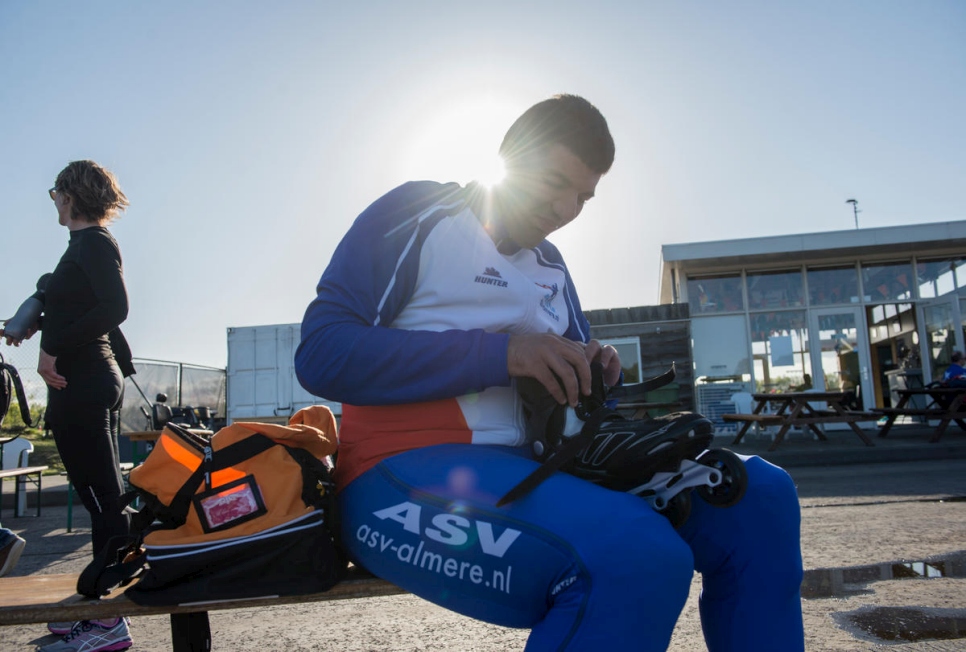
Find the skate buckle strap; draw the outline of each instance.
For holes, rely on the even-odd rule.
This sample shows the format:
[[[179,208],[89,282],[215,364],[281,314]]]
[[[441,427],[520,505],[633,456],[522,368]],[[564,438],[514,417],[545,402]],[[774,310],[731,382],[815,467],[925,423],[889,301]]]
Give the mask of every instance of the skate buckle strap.
[[[676,376],[676,370],[673,362],[668,370],[659,375],[646,379],[639,383],[612,387],[607,391],[607,397],[610,401],[615,399],[620,402],[643,401],[646,399],[646,393],[655,390],[672,382]]]
[[[565,464],[573,459],[590,444],[603,422],[609,417],[618,413],[603,406],[590,414],[580,432],[569,440],[538,467],[515,486],[496,503],[497,508],[505,505],[526,495],[554,473],[562,468]]]
[[[591,442],[603,423],[610,417],[623,418],[619,413],[607,406],[607,402],[613,400],[624,401],[643,400],[646,393],[672,382],[676,375],[674,363],[664,373],[632,385],[607,388],[603,382],[603,368],[598,359],[591,363],[592,379],[592,390],[590,396],[580,398],[575,412],[585,423],[578,434],[570,438],[550,455],[541,465],[514,487],[496,503],[497,507],[505,505],[525,495],[581,453]],[[530,392],[536,394],[543,403],[540,408],[531,415],[531,422],[545,426],[548,418],[544,412],[548,409],[551,416],[556,408],[560,408],[549,394],[532,382]],[[541,429],[535,435],[539,443],[546,447],[546,433]],[[545,454],[542,449],[538,454]]]

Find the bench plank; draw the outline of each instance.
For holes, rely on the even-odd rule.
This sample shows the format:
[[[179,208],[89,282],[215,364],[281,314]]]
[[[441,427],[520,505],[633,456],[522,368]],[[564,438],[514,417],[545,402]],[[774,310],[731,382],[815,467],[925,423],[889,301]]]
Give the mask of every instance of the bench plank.
[[[942,409],[914,408],[873,408],[873,412],[883,415],[912,416],[933,416],[938,418],[946,415],[947,411]],[[965,413],[962,417],[966,417]]]
[[[23,476],[24,475],[40,474],[49,468],[48,466],[44,465],[42,466],[20,467],[17,468],[4,470],[0,471],[0,479]]]
[[[836,423],[854,423],[860,421],[865,421],[876,420],[878,417],[869,414],[859,413],[850,414],[810,415],[802,415],[796,418],[794,422],[796,425],[800,424],[804,425],[813,424]]]
[[[873,413],[857,412],[839,414],[829,411],[820,411],[815,414],[802,414],[794,419],[794,425],[800,425],[831,423],[850,423],[854,422],[875,420],[879,417]],[[770,425],[780,425],[787,421],[787,415],[762,414],[725,414],[720,417],[725,421],[746,422],[755,422]]]
[[[373,576],[366,571],[351,566],[348,578],[324,593],[288,596],[268,596],[248,599],[209,601],[171,606],[142,606],[131,602],[123,592],[123,587],[98,600],[88,599],[76,593],[78,574],[55,574],[0,578],[0,626],[146,615],[159,615],[204,612],[220,610],[393,595],[407,592],[397,586]]]
[[[748,422],[753,422],[777,425],[784,421],[782,416],[771,414],[724,414],[720,416],[725,421]]]
[[[14,503],[14,515],[18,517],[22,516],[26,503],[26,484],[31,482],[36,488],[36,514],[40,517],[41,511],[42,472],[50,468],[46,465],[22,467],[0,471],[0,504],[2,504],[2,479],[9,478],[15,478]]]

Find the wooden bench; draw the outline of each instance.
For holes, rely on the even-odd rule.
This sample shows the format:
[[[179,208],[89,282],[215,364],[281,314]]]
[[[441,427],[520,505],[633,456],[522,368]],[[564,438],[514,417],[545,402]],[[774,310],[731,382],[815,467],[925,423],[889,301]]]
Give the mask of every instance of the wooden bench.
[[[26,492],[26,483],[29,482],[35,485],[37,490],[37,497],[36,504],[37,516],[41,515],[41,497],[42,473],[50,467],[45,465],[35,466],[22,467],[0,471],[0,506],[2,506],[2,480],[8,478],[15,478],[14,503],[14,515],[18,517],[23,516],[24,506],[19,499],[21,492]]]
[[[872,412],[884,416],[894,415],[901,416],[915,416],[938,417],[943,415],[947,412],[941,409],[919,408],[872,408]]]
[[[933,436],[929,439],[929,443],[937,443],[951,421],[955,421],[962,430],[966,431],[966,414],[961,412],[953,413],[945,409],[935,408],[873,408],[872,411],[878,416],[885,416],[887,420],[880,430],[879,437],[885,438],[899,416],[924,417],[927,424],[929,420],[940,420],[934,431]]]
[[[899,389],[895,390],[899,397],[899,401],[894,407],[873,409],[875,413],[886,417],[886,422],[880,430],[879,436],[885,438],[899,416],[916,416],[923,417],[927,424],[930,419],[937,419],[939,422],[929,443],[937,443],[950,423],[955,422],[962,430],[966,432],[966,387],[946,387],[934,384],[923,388]],[[909,404],[914,397],[922,397],[927,404],[924,406]]]
[[[722,415],[723,421],[738,422],[743,424],[732,442],[733,446],[739,444],[746,433],[753,424],[768,426],[773,425],[780,427],[768,451],[774,451],[791,427],[808,428],[819,440],[828,441],[825,433],[819,426],[835,423],[846,423],[867,446],[874,446],[874,442],[858,427],[857,422],[875,420],[876,416],[869,413],[846,409],[846,403],[850,394],[840,391],[808,391],[804,392],[788,392],[775,394],[763,393],[755,393],[751,395],[756,404],[751,413],[729,414]],[[766,406],[777,405],[777,410],[772,413],[766,412]],[[813,407],[817,403],[825,403],[828,409]]]
[[[783,421],[783,417],[773,414],[724,414],[720,416],[724,421],[752,423],[757,423],[761,425],[780,425]]]
[[[173,651],[178,652],[207,652],[212,649],[208,612],[229,609],[265,607],[289,604],[383,596],[407,593],[402,588],[373,576],[363,569],[350,567],[349,577],[324,593],[290,596],[271,596],[237,600],[207,601],[199,594],[199,602],[167,606],[142,606],[131,602],[121,588],[98,600],[86,598],[76,593],[77,574],[58,574],[0,578],[0,626],[112,618],[124,616],[170,615]]]

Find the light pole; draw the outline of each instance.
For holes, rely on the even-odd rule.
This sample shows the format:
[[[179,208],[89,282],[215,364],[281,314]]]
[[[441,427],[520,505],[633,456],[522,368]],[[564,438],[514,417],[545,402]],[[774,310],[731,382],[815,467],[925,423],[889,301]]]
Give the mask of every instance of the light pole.
[[[857,208],[858,201],[855,199],[849,199],[845,202],[852,204],[854,214],[855,224],[856,229],[860,228],[858,227],[858,218],[857,216],[859,212]]]

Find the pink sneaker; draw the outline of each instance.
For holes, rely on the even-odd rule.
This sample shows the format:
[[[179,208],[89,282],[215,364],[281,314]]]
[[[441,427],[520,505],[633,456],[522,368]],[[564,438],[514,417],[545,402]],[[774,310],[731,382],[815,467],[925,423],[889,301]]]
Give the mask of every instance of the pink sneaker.
[[[70,631],[60,640],[40,648],[40,652],[113,652],[129,648],[134,643],[129,631],[127,617],[110,620],[81,621],[74,623]]]
[[[47,624],[48,631],[49,631],[53,634],[60,636],[64,636],[70,632],[77,621],[63,621],[59,622],[52,622]]]

